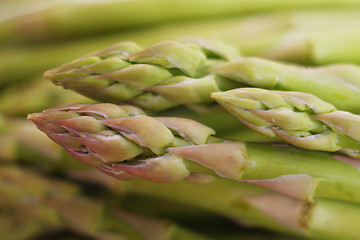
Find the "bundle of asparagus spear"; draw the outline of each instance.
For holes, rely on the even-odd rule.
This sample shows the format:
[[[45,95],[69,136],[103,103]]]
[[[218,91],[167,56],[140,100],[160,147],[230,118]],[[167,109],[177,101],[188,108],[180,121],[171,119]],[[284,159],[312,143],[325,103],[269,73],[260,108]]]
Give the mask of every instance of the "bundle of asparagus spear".
[[[45,72],[45,78],[56,84],[103,102],[95,104],[76,103],[54,107],[39,113],[30,114],[28,118],[54,141],[59,144],[74,158],[128,184],[127,190],[170,199],[189,204],[221,214],[238,222],[300,237],[316,239],[359,239],[360,235],[356,223],[360,218],[360,184],[359,159],[358,114],[359,108],[356,103],[359,86],[357,76],[360,68],[349,64],[312,67],[303,67],[257,58],[243,58],[231,47],[203,39],[189,39],[180,41],[166,41],[142,48],[131,42],[124,42]],[[174,108],[206,116],[227,110],[240,120],[238,131],[245,125],[265,136],[263,140],[266,144],[217,137],[213,129],[195,120],[178,116]]]
[[[0,104],[0,226],[2,238],[10,240],[77,239],[107,240],[124,239],[134,240],[207,239],[236,240],[335,239],[360,239],[357,223],[360,218],[360,180],[359,89],[359,35],[359,4],[358,0],[336,1],[331,0],[311,1],[188,1],[141,0],[119,1],[40,1],[0,1]]]

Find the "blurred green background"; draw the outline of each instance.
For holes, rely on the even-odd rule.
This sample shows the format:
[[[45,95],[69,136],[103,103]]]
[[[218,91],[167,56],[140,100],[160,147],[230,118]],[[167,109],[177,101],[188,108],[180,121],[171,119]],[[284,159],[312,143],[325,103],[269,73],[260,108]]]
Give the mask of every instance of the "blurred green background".
[[[203,210],[146,196],[131,194],[124,190],[124,183],[94,172],[72,158],[25,119],[27,114],[41,111],[47,108],[70,103],[93,101],[68,90],[64,90],[42,79],[43,72],[71,60],[121,41],[133,41],[144,47],[159,41],[180,39],[188,37],[202,37],[219,40],[237,47],[244,56],[256,56],[305,65],[325,65],[331,63],[360,63],[360,1],[352,0],[275,0],[271,1],[265,0],[171,0],[51,0],[0,0],[0,224],[1,240],[38,239],[173,239],[174,235],[183,239],[282,239],[286,238],[259,229],[251,230],[241,227],[229,220]],[[149,228],[160,229],[161,234],[152,234]]]

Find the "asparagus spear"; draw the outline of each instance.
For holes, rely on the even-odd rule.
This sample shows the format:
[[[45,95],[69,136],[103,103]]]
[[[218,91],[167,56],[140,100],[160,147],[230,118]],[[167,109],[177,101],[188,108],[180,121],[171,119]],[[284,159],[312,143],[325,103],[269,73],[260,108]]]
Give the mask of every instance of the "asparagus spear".
[[[44,75],[46,79],[50,80],[55,84],[68,88],[95,99],[120,103],[124,102],[136,104],[147,110],[154,111],[160,111],[183,104],[195,109],[202,108],[202,104],[208,104],[214,102],[210,97],[210,92],[226,90],[243,85],[212,75],[207,75],[203,70],[218,63],[238,58],[239,54],[235,49],[221,44],[200,39],[191,39],[184,42],[167,41],[158,43],[142,50],[135,43],[121,43],[91,55],[82,58],[48,71]]]
[[[179,181],[160,184],[142,180],[121,181],[92,173],[84,177],[76,173],[77,177],[82,177],[87,181],[93,181],[103,185],[104,183],[114,191],[124,194],[129,193],[136,193],[159,197],[195,206],[221,214],[247,226],[255,226],[274,230],[279,232],[303,236],[313,239],[355,239],[359,236],[357,224],[359,205],[340,201],[321,198],[317,198],[314,203],[304,202],[283,196],[257,186],[243,182],[237,182],[227,179],[218,179],[198,185],[188,181]]]
[[[359,139],[358,127],[360,120],[360,116],[344,111],[339,111],[332,105],[308,93],[287,91],[275,91],[253,88],[242,88],[223,92],[213,93],[212,96],[216,100],[243,123],[253,129],[261,133],[270,137],[279,136],[286,141],[298,147],[312,150],[331,151],[329,152],[341,151],[355,158],[359,158],[360,146]]]
[[[71,155],[60,146],[52,141],[43,133],[38,131],[34,125],[24,119],[2,117],[0,116],[0,163],[17,164],[23,166],[27,166],[39,169],[48,173],[64,174],[70,170],[79,169],[88,169],[87,165],[81,163],[72,159]],[[251,141],[268,141],[267,139],[273,140],[275,138],[264,137],[260,134],[254,135],[255,131],[247,131],[246,127],[237,127],[237,119],[231,125],[228,121],[226,125],[217,124],[217,121],[226,119],[217,113],[211,114],[195,114],[183,111],[181,112],[176,112],[180,115],[194,117],[198,120],[202,121],[219,130],[219,134],[229,138]],[[238,129],[235,136],[229,136],[228,131],[235,132],[229,128],[233,126]]]
[[[313,94],[325,101],[334,105],[337,109],[359,113],[360,109],[357,103],[360,99],[358,92],[360,91],[360,83],[357,77],[360,72],[359,66],[348,64],[337,64],[320,67],[308,67],[308,68],[291,65],[258,58],[244,58],[240,60],[213,67],[210,72],[219,74],[232,80],[241,82],[250,86],[268,89],[284,90],[289,91],[299,91]]]
[[[307,237],[311,239],[357,239],[359,235],[357,224],[357,219],[359,216],[359,205],[351,203],[322,198],[318,198],[312,203],[304,202],[269,192],[250,184],[240,183],[225,179],[217,179],[216,181],[205,183],[200,186],[190,182],[183,181],[160,184],[136,180],[127,182],[129,191],[134,191],[161,196],[196,205],[218,212],[236,220],[243,224],[262,227],[293,235]]]
[[[149,117],[144,115],[137,109],[133,107],[108,104],[97,104],[93,105],[69,105],[46,110],[42,113],[29,114],[28,119],[34,122],[40,130],[46,133],[51,139],[64,147],[73,157],[82,162],[120,179],[128,179],[141,178],[156,182],[169,182],[184,179],[197,182],[211,181],[215,178],[228,178],[240,181],[247,181],[260,185],[301,200],[312,201],[317,197],[323,197],[356,202],[360,202],[359,188],[360,184],[360,174],[357,164],[340,156],[333,156],[327,153],[297,149],[290,146],[265,145],[238,141],[225,141],[211,136],[215,131],[199,123],[189,119],[170,117]]]

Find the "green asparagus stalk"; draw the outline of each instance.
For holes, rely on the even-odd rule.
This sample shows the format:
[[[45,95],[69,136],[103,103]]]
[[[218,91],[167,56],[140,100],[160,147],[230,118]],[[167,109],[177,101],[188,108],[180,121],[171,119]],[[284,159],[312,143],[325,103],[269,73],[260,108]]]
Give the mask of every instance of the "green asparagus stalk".
[[[243,13],[268,10],[310,8],[317,8],[330,7],[335,8],[351,6],[355,7],[360,5],[357,1],[350,0],[344,1],[325,0],[316,2],[306,1],[293,1],[291,2],[280,0],[270,2],[262,0],[254,1],[250,3],[246,1],[225,0],[220,4],[216,1],[212,0],[191,1],[177,0],[170,4],[165,0],[153,0],[149,1],[139,0],[125,1],[85,2],[80,0],[72,1],[68,1],[64,0],[51,3],[34,3],[31,1],[23,6],[23,9],[30,9],[22,14],[11,13],[4,11],[0,28],[0,39],[53,39],[102,33],[131,28],[158,23],[173,21],[200,19],[215,17],[236,15]]]
[[[227,178],[239,181],[246,181],[263,186],[286,195],[310,202],[319,197],[330,198],[355,202],[360,202],[359,188],[360,176],[356,162],[343,156],[331,155],[327,153],[297,149],[287,145],[267,145],[237,141],[226,141],[210,136],[215,133],[212,129],[190,119],[170,117],[151,117],[143,115],[137,108],[110,104],[95,104],[93,105],[68,105],[46,110],[41,113],[29,114],[28,119],[35,123],[40,130],[44,132],[54,141],[61,145],[76,159],[86,164],[96,167],[100,170],[117,178],[125,180],[141,178],[155,182],[170,182],[185,179],[196,182],[204,182],[211,181],[215,178]]]
[[[308,68],[291,65],[258,58],[244,58],[240,60],[213,67],[210,72],[219,74],[232,80],[241,82],[250,86],[268,89],[284,90],[289,91],[298,91],[312,94],[333,105],[338,109],[352,112],[359,113],[360,109],[357,103],[360,100],[358,92],[360,91],[360,83],[356,77],[360,72],[359,66],[348,64],[337,64],[320,67],[308,67]]]
[[[242,85],[214,75],[208,75],[204,71],[211,66],[240,57],[235,49],[216,42],[211,42],[201,39],[190,39],[183,42],[165,41],[142,49],[134,43],[121,43],[91,55],[82,58],[48,71],[44,75],[46,79],[51,80],[54,84],[63,86],[100,101],[110,101],[116,103],[131,103],[139,106],[146,110],[155,111],[161,111],[182,104],[194,109],[210,108],[206,106],[214,102],[210,97],[211,92],[231,89]]]
[[[308,237],[312,239],[356,239],[359,235],[356,220],[359,217],[358,212],[358,205],[340,201],[321,198],[317,198],[314,203],[304,202],[283,196],[257,186],[243,182],[237,182],[229,179],[219,178],[213,181],[207,182],[200,185],[187,181],[179,181],[160,184],[142,180],[123,181],[119,181],[115,179],[111,180],[105,175],[101,176],[94,173],[84,177],[77,174],[77,177],[82,177],[87,181],[92,181],[109,186],[114,191],[122,193],[136,192],[136,193],[159,197],[195,206],[221,214],[247,226],[255,226],[274,230],[279,232],[298,235]]]
[[[239,220],[228,219],[228,214],[218,209],[214,213],[214,209],[201,203],[201,198],[194,199],[194,203],[190,200],[191,196],[185,193],[184,187],[187,185],[187,190],[196,191],[197,185],[192,186],[179,182],[172,186],[182,189],[181,192],[190,197],[180,198],[172,196],[172,191],[168,191],[167,183],[159,185],[161,193],[158,195],[150,191],[142,191],[148,188],[147,184],[143,185],[143,181],[120,181],[117,179],[106,175],[95,169],[90,170],[79,170],[69,171],[67,176],[74,180],[83,184],[90,184],[110,191],[116,196],[121,196],[121,209],[126,209],[131,212],[145,216],[151,216],[174,219],[178,223],[185,227],[190,225],[191,229],[196,229],[200,232],[212,237],[212,239],[219,239],[264,240],[273,240],[288,239],[284,236],[280,236],[277,234],[257,228],[253,229],[246,225],[243,227],[236,222]],[[244,218],[244,216],[237,216],[236,218]],[[157,186],[150,186],[150,189]],[[248,195],[251,192],[249,187]],[[215,201],[213,198],[208,201]],[[259,187],[254,186],[254,190]],[[169,194],[164,194],[166,190]],[[204,194],[205,192],[199,194]]]
[[[358,205],[351,203],[321,198],[312,203],[298,201],[294,199],[271,193],[260,193],[263,189],[255,190],[253,185],[240,185],[228,180],[223,179],[221,180],[216,180],[217,184],[212,182],[196,187],[192,183],[180,182],[167,183],[163,185],[147,182],[143,183],[144,188],[147,186],[146,192],[164,191],[163,195],[169,194],[172,189],[177,189],[175,196],[169,196],[170,199],[181,198],[185,201],[195,203],[201,201],[203,206],[234,217],[243,215],[238,220],[242,219],[245,223],[257,225],[265,223],[270,216],[272,224],[279,223],[289,230],[292,229],[300,235],[308,237],[312,239],[339,239],[343,238],[350,239],[357,239],[359,235],[356,225],[353,221],[354,217],[358,218]],[[274,230],[274,226],[263,226]],[[248,212],[244,208],[244,206],[248,208]],[[214,192],[218,197],[214,197]],[[283,230],[277,229],[277,231],[285,231]],[[184,194],[184,197],[178,194]],[[181,184],[185,186],[178,186]],[[234,185],[229,184],[234,183]]]
[[[142,240],[151,239],[182,239],[187,238],[204,240],[209,238],[203,236],[169,221],[165,221],[160,219],[153,219],[129,213],[115,208],[111,202],[105,203],[95,199],[90,199],[81,195],[81,189],[76,184],[62,180],[58,180],[43,176],[35,172],[15,167],[6,167],[2,166],[0,169],[0,177],[1,181],[0,190],[0,206],[5,207],[10,210],[21,212],[24,218],[24,212],[27,221],[41,221],[42,226],[40,230],[47,232],[54,230],[68,229],[81,235],[93,239],[105,240],[120,239]],[[18,235],[12,239],[22,239]]]
[[[161,184],[146,182],[130,181],[129,184],[133,184],[132,189],[143,193],[161,195],[170,199],[175,199],[194,204],[198,204],[206,208],[223,214],[227,216],[249,225],[258,226],[278,231],[307,237],[311,239],[357,239],[359,235],[356,221],[359,215],[359,205],[351,203],[321,198],[317,199],[314,203],[303,202],[277,194],[266,192],[262,188],[256,189],[254,185],[236,182],[224,179],[219,179],[213,182],[207,183],[197,186],[190,182],[176,182]],[[176,192],[171,190],[176,188]],[[144,189],[139,190],[140,186]],[[279,227],[279,222],[282,227]]]
[[[270,137],[278,136],[287,142],[298,147],[313,150],[327,151],[331,152],[340,151],[354,158],[359,158],[360,146],[358,132],[358,127],[360,120],[360,116],[344,111],[339,111],[332,105],[322,100],[311,94],[301,92],[283,91],[275,91],[253,88],[242,88],[223,92],[213,93],[212,96],[216,100],[243,123],[254,130]]]

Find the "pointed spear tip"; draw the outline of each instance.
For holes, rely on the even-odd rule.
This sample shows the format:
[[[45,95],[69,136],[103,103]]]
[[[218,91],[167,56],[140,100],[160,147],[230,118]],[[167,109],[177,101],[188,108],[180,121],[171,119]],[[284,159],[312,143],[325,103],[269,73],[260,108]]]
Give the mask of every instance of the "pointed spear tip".
[[[26,118],[27,120],[34,121],[40,118],[41,114],[39,113],[31,113],[33,114],[28,114]]]

